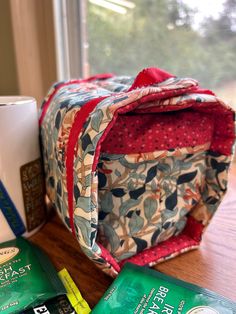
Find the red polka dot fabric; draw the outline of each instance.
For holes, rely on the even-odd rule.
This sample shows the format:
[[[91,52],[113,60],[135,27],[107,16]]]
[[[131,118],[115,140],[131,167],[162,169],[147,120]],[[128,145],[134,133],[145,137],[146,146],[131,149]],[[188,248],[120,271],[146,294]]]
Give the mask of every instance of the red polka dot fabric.
[[[209,114],[187,110],[185,111],[179,111],[163,113],[159,113],[137,114],[133,113],[121,115],[118,115],[116,122],[104,140],[101,147],[101,151],[112,154],[128,154],[149,152],[159,150],[164,150],[199,145],[207,142],[211,142],[214,130],[214,118]]]

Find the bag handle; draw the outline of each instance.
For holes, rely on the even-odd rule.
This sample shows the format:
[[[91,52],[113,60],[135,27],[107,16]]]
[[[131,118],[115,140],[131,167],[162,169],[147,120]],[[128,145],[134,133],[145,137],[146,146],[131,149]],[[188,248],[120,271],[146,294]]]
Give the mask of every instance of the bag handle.
[[[135,89],[144,87],[160,83],[168,79],[176,76],[173,75],[159,68],[155,68],[154,67],[150,68],[147,68],[141,71],[136,77],[132,85],[129,89],[128,91],[131,91]]]

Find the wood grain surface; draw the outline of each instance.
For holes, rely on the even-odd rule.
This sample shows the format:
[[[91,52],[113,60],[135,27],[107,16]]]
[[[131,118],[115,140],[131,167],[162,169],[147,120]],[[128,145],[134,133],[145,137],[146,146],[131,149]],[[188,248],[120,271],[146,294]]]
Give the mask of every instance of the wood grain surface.
[[[170,260],[157,265],[154,268],[164,273],[189,282],[205,287],[236,301],[236,163],[231,167],[228,192],[203,237],[202,243],[199,249],[189,252]],[[38,233],[31,237],[32,242],[38,244],[49,256],[57,269],[67,268],[82,294],[92,309],[112,282],[112,278],[109,277],[97,268],[81,251],[77,242],[62,223],[55,213],[51,213],[48,221]]]

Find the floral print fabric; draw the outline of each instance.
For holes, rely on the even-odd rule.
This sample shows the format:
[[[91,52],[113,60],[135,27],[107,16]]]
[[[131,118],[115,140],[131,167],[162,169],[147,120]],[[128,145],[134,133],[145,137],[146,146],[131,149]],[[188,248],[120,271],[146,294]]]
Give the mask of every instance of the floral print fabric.
[[[203,149],[194,154],[186,153],[184,155],[180,149],[180,156],[175,156],[175,151],[153,160],[144,160],[137,163],[131,163],[126,160],[125,155],[112,155],[102,154],[98,167],[99,193],[98,191],[99,203],[99,223],[98,242],[102,243],[111,253],[119,261],[132,256],[173,236],[178,234],[184,229],[188,214],[201,197],[202,190],[204,186],[206,166],[206,151],[209,147],[209,142],[201,147]],[[184,151],[193,151],[190,147]]]
[[[44,116],[41,120],[41,132],[48,194],[68,228],[72,230],[71,220],[77,238],[85,254],[110,275],[116,275],[120,268],[118,262],[149,247],[155,248],[160,243],[171,242],[172,237],[185,231],[189,214],[201,224],[207,225],[218,206],[226,189],[228,168],[231,157],[232,145],[234,141],[234,126],[232,110],[216,97],[199,91],[195,80],[187,79],[171,78],[153,85],[129,90],[134,79],[127,77],[116,77],[108,79],[85,82],[68,82],[52,89],[45,102]],[[177,142],[171,149],[136,154],[138,153],[115,156],[101,152],[102,144],[116,122],[118,115],[136,111],[140,113],[150,112],[155,115],[159,112],[173,112],[187,108],[192,111],[214,115],[214,130],[210,142],[180,148]],[[71,149],[73,153],[72,185],[73,207],[68,206],[68,170],[66,164],[68,156],[68,144],[75,121],[79,119],[80,109],[99,97],[105,97],[89,114],[84,122],[75,146]],[[197,246],[190,241],[189,247],[185,245],[184,251]],[[126,220],[126,228],[121,227],[124,219]],[[111,188],[117,179],[118,187]],[[125,186],[120,187],[121,179]],[[118,214],[115,221],[111,218]],[[153,264],[159,259],[149,262]],[[154,205],[158,207],[154,212]],[[172,255],[168,250],[168,256]],[[143,233],[141,238],[139,232]],[[179,247],[178,252],[182,251]]]
[[[193,148],[189,147],[171,152],[152,152],[156,159],[149,160],[150,156],[143,154],[138,162],[131,162],[132,156],[102,154],[98,166],[99,189],[98,193],[99,203],[98,242],[102,243],[119,262],[140,252],[181,233],[186,225],[188,214],[198,217],[198,221],[207,223],[216,209],[226,187],[221,179],[220,188],[217,182],[217,169],[208,171],[208,163],[218,163],[207,155],[210,143]],[[208,213],[207,217],[199,217],[201,212]],[[224,159],[225,165],[225,172],[228,168],[228,160]]]

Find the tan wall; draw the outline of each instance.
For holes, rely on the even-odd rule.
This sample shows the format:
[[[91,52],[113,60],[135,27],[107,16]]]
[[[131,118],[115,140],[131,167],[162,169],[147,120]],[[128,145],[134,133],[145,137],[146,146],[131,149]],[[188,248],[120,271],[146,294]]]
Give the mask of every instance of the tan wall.
[[[39,105],[42,101],[52,83],[56,81],[56,63],[54,37],[53,15],[52,4],[52,0],[0,0],[0,95],[15,94],[35,97]]]
[[[13,95],[18,94],[19,89],[18,88],[17,74],[15,57],[14,53],[14,49],[13,36],[11,24],[10,5],[9,0],[1,0],[0,3],[0,95]]]

